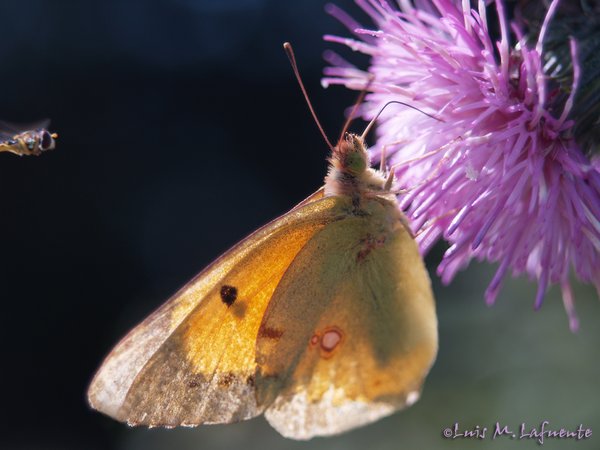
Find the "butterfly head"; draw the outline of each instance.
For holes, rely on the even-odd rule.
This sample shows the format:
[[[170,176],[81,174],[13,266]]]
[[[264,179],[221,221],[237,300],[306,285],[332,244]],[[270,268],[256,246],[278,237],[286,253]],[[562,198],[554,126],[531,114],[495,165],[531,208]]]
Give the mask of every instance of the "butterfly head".
[[[361,197],[369,192],[376,192],[380,193],[385,190],[385,178],[383,174],[371,168],[370,167],[370,159],[363,138],[355,134],[347,133],[345,135],[333,149],[330,159],[330,166],[328,174],[325,180],[325,195],[347,195],[353,198],[357,198]]]
[[[351,133],[346,133],[334,149],[330,160],[332,167],[348,177],[359,177],[369,168],[369,157],[365,147],[363,139],[359,136]]]

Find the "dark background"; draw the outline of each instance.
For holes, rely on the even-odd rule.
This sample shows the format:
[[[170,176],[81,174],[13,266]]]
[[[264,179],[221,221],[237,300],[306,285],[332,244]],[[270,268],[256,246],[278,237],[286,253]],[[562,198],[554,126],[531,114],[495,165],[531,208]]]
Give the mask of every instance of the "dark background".
[[[321,90],[322,52],[329,46],[320,39],[324,33],[347,34],[337,22],[324,13],[322,1],[212,0],[133,1],[2,0],[0,7],[0,119],[22,124],[48,117],[59,136],[56,150],[35,158],[0,154],[0,292],[2,304],[0,449],[28,449],[297,448],[480,448],[533,448],[535,442],[443,439],[440,431],[458,421],[463,427],[489,426],[500,420],[514,428],[524,421],[533,426],[546,418],[555,427],[575,428],[580,422],[600,433],[598,349],[600,308],[591,287],[576,286],[582,332],[570,334],[557,290],[551,292],[541,313],[531,312],[535,286],[524,280],[508,282],[495,308],[488,309],[481,298],[494,268],[476,265],[461,274],[449,288],[439,286],[433,270],[444,248],[440,246],[428,257],[437,296],[440,325],[440,353],[420,402],[409,410],[340,437],[298,443],[281,438],[260,419],[241,424],[177,431],[130,429],[88,409],[85,399],[86,386],[105,355],[121,336],[224,250],[259,226],[286,211],[322,184],[327,150],[307,110],[281,46],[286,39],[294,43],[303,77],[330,139],[335,140],[355,95],[340,88]],[[598,437],[576,444],[578,449],[598,448]],[[544,448],[566,448],[575,443],[555,440]],[[335,3],[363,18],[349,0]]]

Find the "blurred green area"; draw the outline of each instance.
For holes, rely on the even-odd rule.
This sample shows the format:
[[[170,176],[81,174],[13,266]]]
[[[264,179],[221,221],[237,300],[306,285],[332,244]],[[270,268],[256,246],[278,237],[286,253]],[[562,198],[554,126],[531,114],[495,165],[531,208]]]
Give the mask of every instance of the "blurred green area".
[[[575,430],[579,424],[592,429],[592,437],[582,440],[545,438],[543,449],[560,449],[597,450],[600,446],[596,433],[600,433],[600,362],[597,345],[600,340],[600,329],[596,323],[600,313],[600,304],[594,289],[576,284],[575,291],[582,329],[576,334],[570,332],[558,288],[550,290],[542,310],[536,313],[532,307],[536,286],[523,279],[507,280],[496,305],[490,308],[485,305],[481,295],[494,272],[488,265],[474,264],[447,287],[434,283],[436,290],[440,336],[440,347],[437,360],[425,384],[422,398],[414,406],[368,426],[332,438],[317,438],[307,442],[298,442],[284,439],[275,432],[262,417],[247,422],[229,425],[205,426],[193,429],[132,429],[113,423],[110,428],[118,428],[118,448],[123,450],[210,449],[229,449],[238,448],[263,450],[276,449],[379,450],[392,449],[528,449],[540,447],[535,439],[519,439],[519,426],[524,422],[526,430],[540,425],[546,419],[550,424],[545,428]],[[488,428],[485,439],[467,438],[450,439],[442,437],[443,430],[456,424],[463,430],[474,430],[476,426]],[[491,439],[496,422],[517,433],[516,439],[503,436]]]

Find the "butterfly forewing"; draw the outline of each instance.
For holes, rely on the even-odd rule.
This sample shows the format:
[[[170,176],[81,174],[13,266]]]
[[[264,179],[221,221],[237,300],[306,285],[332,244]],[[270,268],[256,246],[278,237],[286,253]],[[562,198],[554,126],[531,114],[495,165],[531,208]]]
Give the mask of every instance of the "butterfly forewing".
[[[256,340],[262,317],[273,292],[287,268],[309,239],[327,224],[337,219],[332,198],[325,198],[297,208],[254,233],[224,255],[200,274],[169,301],[123,339],[106,359],[90,386],[89,401],[93,407],[122,421],[153,426],[172,426],[235,421],[250,418],[262,412],[264,405],[257,404],[255,394]]]

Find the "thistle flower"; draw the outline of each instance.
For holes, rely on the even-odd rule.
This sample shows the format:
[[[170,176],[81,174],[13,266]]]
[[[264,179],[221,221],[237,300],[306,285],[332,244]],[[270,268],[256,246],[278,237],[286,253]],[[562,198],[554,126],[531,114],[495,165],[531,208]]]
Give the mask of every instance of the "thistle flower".
[[[573,134],[578,144],[587,155],[600,154],[600,91],[600,53],[597,46],[600,41],[600,0],[570,1],[561,1],[545,33],[543,60],[545,72],[550,76],[548,80],[554,89],[556,97],[553,102],[558,103],[568,96],[572,81],[572,66],[569,55],[570,40],[574,39],[577,43],[578,63],[582,69],[579,84],[569,116],[574,121]],[[545,3],[538,0],[519,0],[515,8],[514,15],[519,24],[528,30],[528,42],[534,42],[543,24],[546,13]]]
[[[368,71],[359,70],[331,51],[324,55],[331,65],[326,70],[323,85],[340,84],[352,89],[362,89],[368,84],[369,93],[360,109],[365,119],[372,119],[389,100],[403,101],[437,117],[439,122],[413,109],[390,106],[379,118],[376,144],[371,151],[375,161],[384,154],[400,185],[409,189],[400,202],[410,220],[422,252],[426,253],[441,237],[451,243],[438,268],[442,281],[447,283],[474,258],[498,263],[498,268],[485,293],[487,304],[494,304],[503,280],[510,269],[515,276],[525,274],[539,283],[534,306],[540,308],[547,289],[552,283],[560,285],[571,329],[578,328],[569,276],[572,270],[581,281],[594,284],[600,291],[600,174],[572,136],[576,122],[569,117],[581,76],[576,39],[569,40],[572,74],[567,96],[558,95],[544,69],[543,39],[559,2],[553,1],[533,43],[516,22],[508,24],[502,1],[496,2],[500,39],[494,42],[487,23],[485,1],[479,1],[477,10],[472,9],[468,0],[457,6],[450,0],[417,1],[416,6],[404,0],[396,8],[383,0],[356,0],[357,4],[375,21],[375,30],[365,29],[334,5],[327,9],[354,33],[355,39],[326,35],[325,40],[343,44],[372,58]]]

